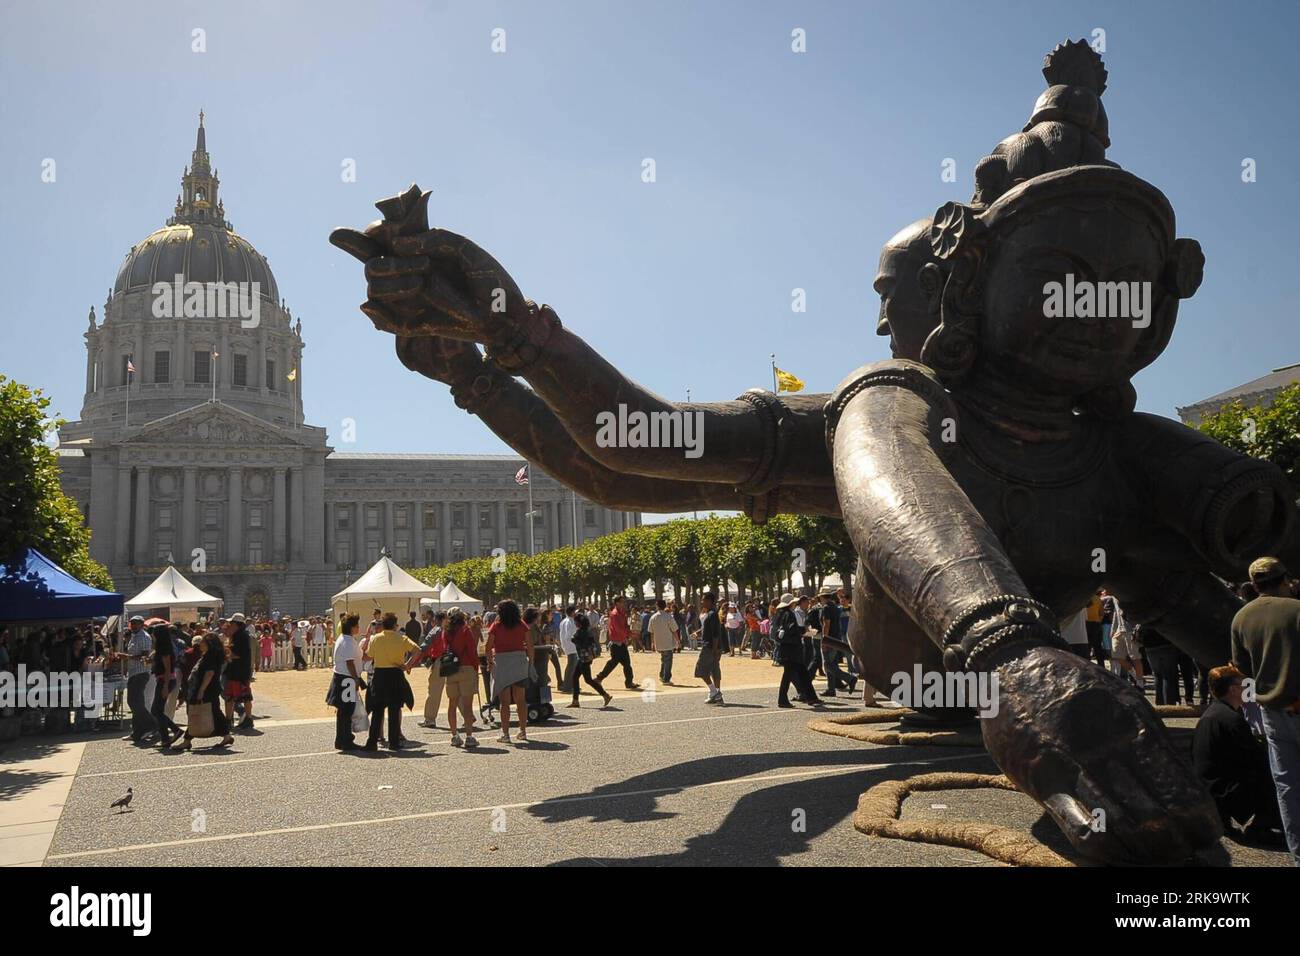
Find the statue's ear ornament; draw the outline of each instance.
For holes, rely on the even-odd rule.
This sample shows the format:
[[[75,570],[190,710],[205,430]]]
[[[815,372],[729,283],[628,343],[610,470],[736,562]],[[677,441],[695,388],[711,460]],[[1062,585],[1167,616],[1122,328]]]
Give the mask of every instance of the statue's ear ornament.
[[[1205,259],[1201,246],[1196,239],[1179,238],[1174,241],[1163,275],[1163,282],[1167,290],[1182,299],[1190,298],[1198,289],[1203,279]]]
[[[949,260],[968,250],[974,240],[983,230],[983,225],[976,216],[976,212],[971,206],[949,201],[935,213],[930,231],[930,239],[932,248],[936,257],[943,260]]]

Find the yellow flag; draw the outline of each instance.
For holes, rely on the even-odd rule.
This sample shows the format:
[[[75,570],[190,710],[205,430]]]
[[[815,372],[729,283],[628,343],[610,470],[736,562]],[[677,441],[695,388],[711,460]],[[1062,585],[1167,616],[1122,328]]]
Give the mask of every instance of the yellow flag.
[[[287,376],[287,380],[291,382],[296,380],[297,373],[296,368],[290,371]]]
[[[804,389],[805,385],[804,381],[792,374],[776,367],[775,372],[778,383],[778,392],[798,392]]]

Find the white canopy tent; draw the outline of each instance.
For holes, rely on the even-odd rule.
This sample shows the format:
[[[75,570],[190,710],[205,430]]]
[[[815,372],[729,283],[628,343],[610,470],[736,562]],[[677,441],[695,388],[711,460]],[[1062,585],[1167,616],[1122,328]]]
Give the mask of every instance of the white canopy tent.
[[[139,611],[166,608],[170,609],[179,608],[217,607],[223,604],[222,599],[206,593],[194,585],[170,565],[155,580],[142,591],[126,602],[124,606],[126,611]]]
[[[411,575],[386,556],[382,557],[347,588],[333,596],[331,603],[335,617],[346,612],[364,615],[374,609],[399,614],[399,623],[404,623],[407,612],[418,609],[421,599],[437,597],[438,592]]]
[[[482,602],[460,590],[453,581],[449,581],[435,597],[422,599],[420,605],[430,605],[439,610],[448,610],[456,606],[468,614],[478,614],[484,612],[484,606]]]

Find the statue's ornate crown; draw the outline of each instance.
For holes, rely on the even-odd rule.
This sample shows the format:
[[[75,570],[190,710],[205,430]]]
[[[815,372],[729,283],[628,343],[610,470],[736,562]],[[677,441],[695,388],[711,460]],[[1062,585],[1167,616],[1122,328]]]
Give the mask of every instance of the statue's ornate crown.
[[[1105,91],[1108,75],[1100,55],[1087,41],[1080,39],[1061,43],[1045,56],[1042,72],[1049,85],[1064,85],[1085,87],[1099,96]]]

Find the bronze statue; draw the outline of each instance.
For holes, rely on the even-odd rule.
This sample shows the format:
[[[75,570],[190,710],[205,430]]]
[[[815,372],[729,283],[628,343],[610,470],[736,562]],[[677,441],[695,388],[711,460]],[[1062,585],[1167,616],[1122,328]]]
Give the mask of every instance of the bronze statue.
[[[1172,335],[1178,304],[1199,286],[1204,260],[1196,241],[1175,238],[1173,210],[1157,188],[1106,161],[1105,70],[1083,41],[1054,49],[1043,68],[1049,84],[1026,128],[981,163],[971,204],[947,203],[932,220],[908,227],[885,247],[875,286],[882,299],[879,332],[891,334],[895,359],[858,369],[829,397],[748,392],[733,403],[671,404],[629,380],[561,325],[553,310],[524,298],[502,266],[469,240],[425,223],[427,198],[416,188],[379,204],[386,217],[363,232],[337,229],[331,240],[366,262],[369,300],[361,307],[378,328],[395,334],[402,363],[451,386],[458,404],[476,413],[517,450],[590,498],[612,506],[667,511],[704,507],[741,509],[759,521],[778,511],[842,515],[860,557],[850,641],[877,687],[914,665],[998,676],[998,713],[980,721],[987,750],[1016,785],[1039,801],[1080,851],[1094,860],[1149,863],[1181,860],[1218,839],[1222,829],[1213,803],[1174,749],[1160,720],[1133,687],[1068,650],[1057,631],[1103,585],[1120,598],[1130,619],[1150,623],[1206,666],[1225,662],[1236,599],[1219,579],[1240,577],[1252,557],[1294,546],[1294,503],[1282,472],[1166,419],[1135,413],[1131,377],[1158,357]],[[649,412],[700,412],[709,453],[692,461],[675,449],[603,447],[596,439],[596,415],[622,405]],[[1095,290],[1062,310],[1049,302],[1055,288]],[[1099,296],[1126,308],[1099,316]]]

